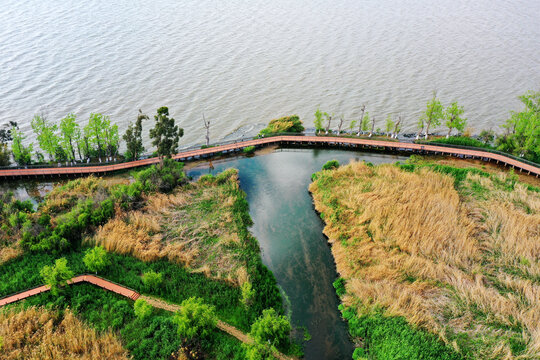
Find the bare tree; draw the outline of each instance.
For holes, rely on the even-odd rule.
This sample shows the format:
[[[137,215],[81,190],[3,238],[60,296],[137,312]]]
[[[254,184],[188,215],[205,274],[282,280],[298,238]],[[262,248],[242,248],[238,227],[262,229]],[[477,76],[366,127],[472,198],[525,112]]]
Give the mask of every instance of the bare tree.
[[[327,120],[326,134],[328,134],[330,130],[331,123],[333,116],[333,115],[334,114],[330,115],[329,114],[325,112],[324,115],[326,116]]]
[[[340,117],[340,121],[338,127],[338,134],[341,134],[341,130],[344,122],[344,117],[342,114]]]
[[[374,115],[372,118],[372,125],[370,133],[369,132],[369,137],[373,137],[372,136],[374,132],[375,120]]]
[[[210,121],[206,121],[204,114],[203,112],[203,118],[204,126],[206,129],[206,144],[207,148],[209,145],[209,141],[210,137],[209,135]]]
[[[358,124],[359,128],[358,129],[358,133],[357,135],[359,136],[361,132],[363,120],[366,107],[366,106],[364,103],[361,108],[361,116]]]
[[[400,130],[400,126],[403,118],[402,114],[400,114],[399,113],[398,118],[395,124],[394,131],[391,137],[391,138],[395,138],[397,139],[398,134]]]

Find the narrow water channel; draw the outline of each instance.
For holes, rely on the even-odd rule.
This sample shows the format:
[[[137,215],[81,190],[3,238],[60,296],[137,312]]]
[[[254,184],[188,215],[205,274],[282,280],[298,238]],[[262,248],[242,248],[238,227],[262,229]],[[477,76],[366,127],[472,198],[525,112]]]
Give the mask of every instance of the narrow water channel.
[[[232,167],[238,168],[241,188],[246,192],[254,225],[250,230],[260,243],[263,261],[274,274],[279,285],[287,295],[293,326],[305,326],[312,337],[305,347],[305,360],[329,359],[351,359],[353,346],[349,339],[346,325],[342,320],[337,308],[339,303],[332,285],[336,277],[336,270],[330,248],[322,232],[323,224],[314,210],[308,188],[312,173],[318,171],[327,160],[336,159],[343,165],[353,160],[360,161],[365,160],[375,164],[394,162],[404,158],[392,155],[332,150],[290,150],[284,149],[266,155],[249,158],[237,158],[213,164],[212,170],[207,163],[189,170],[188,174],[195,178],[203,174],[210,173],[215,174]]]

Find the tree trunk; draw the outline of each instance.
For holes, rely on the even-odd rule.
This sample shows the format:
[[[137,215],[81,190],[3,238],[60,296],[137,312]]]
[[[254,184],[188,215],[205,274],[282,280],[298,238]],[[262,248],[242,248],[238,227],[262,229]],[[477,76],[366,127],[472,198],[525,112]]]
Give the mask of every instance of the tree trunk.
[[[429,129],[431,122],[432,121],[428,121],[427,124],[425,135],[425,140],[429,139],[428,138]]]
[[[402,120],[402,118],[400,114],[398,117],[398,120],[395,125],[394,130],[394,131],[391,138],[397,138],[399,126]]]
[[[418,131],[416,135],[416,140],[419,140],[419,138],[423,129],[424,129],[424,121],[422,120],[421,119],[422,123],[422,124]]]
[[[362,111],[361,116],[359,123],[358,133],[357,136],[360,136],[362,124],[365,111],[365,107],[367,106],[363,105],[362,104],[361,113]]]
[[[375,123],[375,119],[376,118],[372,117],[372,124],[371,131],[369,135],[370,139],[372,137],[374,130]]]
[[[203,114],[203,118],[204,126],[206,129],[206,147],[210,146],[209,145],[210,133],[209,135],[210,121],[207,122],[205,118],[204,113]]]

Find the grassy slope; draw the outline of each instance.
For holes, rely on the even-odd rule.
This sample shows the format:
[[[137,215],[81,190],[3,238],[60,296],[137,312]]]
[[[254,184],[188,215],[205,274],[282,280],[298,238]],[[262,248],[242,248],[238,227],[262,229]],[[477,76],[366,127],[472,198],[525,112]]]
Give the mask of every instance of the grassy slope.
[[[345,279],[336,283],[338,294],[342,295],[344,316],[348,318],[352,333],[360,339],[364,349],[356,352],[378,358],[458,358],[452,348],[465,358],[536,358],[539,354],[540,279],[539,273],[540,196],[536,188],[516,183],[514,176],[489,174],[477,169],[460,169],[429,163],[412,163],[397,166],[385,165],[374,167],[359,163],[346,166],[334,171],[322,171],[316,174],[310,187],[317,209],[326,223],[325,234],[329,237],[339,273]],[[431,333],[436,334],[448,347],[442,346]]]
[[[147,228],[137,229],[139,237],[123,237],[131,240],[132,249],[141,249],[136,242],[149,236],[163,235],[160,240],[165,254],[173,256],[150,256],[144,251],[118,251],[135,255],[146,261],[138,259],[131,255],[110,254],[112,263],[101,275],[142,292],[156,295],[176,303],[192,296],[202,297],[206,302],[215,306],[220,318],[246,331],[264,308],[273,307],[281,312],[281,298],[272,274],[261,262],[257,241],[252,237],[247,228],[251,223],[245,194],[239,189],[235,169],[220,175],[203,177],[199,183],[182,188],[172,195],[155,194],[143,197],[142,203],[148,203],[150,207],[138,206],[139,219],[144,218],[149,208],[153,209],[152,216],[165,231],[162,235]],[[71,250],[54,255],[42,252],[27,252],[0,265],[0,297],[43,283],[38,271],[61,256],[66,257],[75,273],[86,272],[82,259],[85,248],[74,244]],[[100,179],[91,178],[77,181],[52,191],[36,214],[28,214],[32,218],[38,218],[45,210],[53,215],[51,223],[54,227],[65,213],[70,211],[74,205],[89,197],[102,201],[109,195],[108,185]],[[140,274],[151,269],[164,274],[164,284],[158,289],[145,289]],[[102,230],[119,219],[123,221],[133,215],[135,211],[127,212],[117,205],[115,216],[102,228],[92,227],[87,232],[86,244],[96,231],[102,234]],[[243,281],[250,281],[255,289],[255,296],[250,307],[246,308],[242,305],[239,284]],[[212,338],[223,344],[215,349],[232,347],[241,357],[244,351],[229,344],[235,340],[217,332]],[[181,259],[195,256],[203,258],[190,270],[190,264]],[[205,261],[210,271],[193,271],[205,266]],[[16,229],[10,229],[11,235],[20,236]],[[171,201],[172,197],[183,198],[181,202]],[[214,351],[211,357],[224,358]],[[182,242],[190,244],[182,246],[173,246]],[[224,352],[229,358],[235,352]],[[84,314],[86,308],[78,307]],[[62,307],[63,301],[55,305]],[[140,234],[150,230],[150,234]],[[115,243],[119,247],[125,244]],[[134,222],[127,221],[128,226]],[[203,221],[208,216],[208,222]]]

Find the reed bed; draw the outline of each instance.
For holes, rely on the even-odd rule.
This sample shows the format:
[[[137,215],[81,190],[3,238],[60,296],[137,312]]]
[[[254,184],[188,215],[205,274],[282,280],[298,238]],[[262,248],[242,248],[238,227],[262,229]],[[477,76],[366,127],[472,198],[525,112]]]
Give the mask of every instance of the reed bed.
[[[0,336],[3,340],[3,345],[0,349],[0,358],[7,360],[24,359],[29,360],[48,359],[52,360],[75,359],[85,360],[104,359],[126,359],[130,358],[118,339],[110,332],[104,332],[98,333],[77,319],[69,309],[65,310],[62,315],[42,308],[31,307],[23,310],[14,308],[0,312]]]
[[[388,316],[403,316],[410,323],[437,335],[456,350],[471,358],[508,359],[538,359],[540,353],[540,194],[502,174],[480,175],[471,171],[459,184],[454,177],[421,167],[413,171],[405,171],[394,165],[369,166],[363,163],[352,163],[336,170],[319,172],[310,187],[316,208],[326,224],[324,232],[329,238],[340,276],[345,279],[346,294],[341,298],[345,305],[355,307],[360,317],[381,307]]]
[[[194,272],[200,272],[212,278],[226,280],[239,285],[243,282],[245,277],[238,275],[245,273],[245,263],[242,259],[243,249],[247,246],[238,235],[239,230],[234,222],[235,211],[234,207],[238,198],[244,196],[238,187],[237,171],[229,171],[227,177],[220,180],[202,181],[177,189],[174,193],[149,195],[144,200],[145,206],[139,210],[126,212],[117,212],[117,216],[98,229],[94,237],[86,239],[87,243],[103,245],[107,251],[132,255],[144,261],[152,261],[163,258],[182,264]]]

